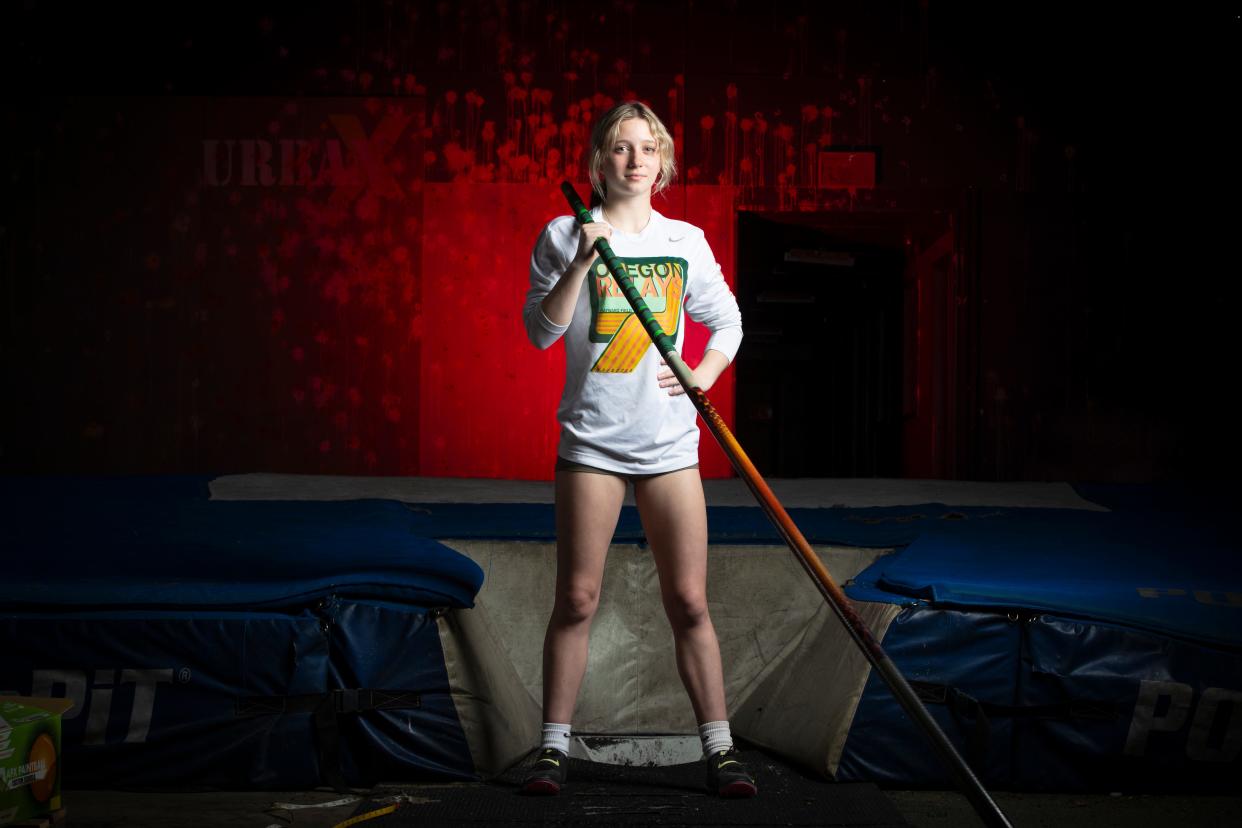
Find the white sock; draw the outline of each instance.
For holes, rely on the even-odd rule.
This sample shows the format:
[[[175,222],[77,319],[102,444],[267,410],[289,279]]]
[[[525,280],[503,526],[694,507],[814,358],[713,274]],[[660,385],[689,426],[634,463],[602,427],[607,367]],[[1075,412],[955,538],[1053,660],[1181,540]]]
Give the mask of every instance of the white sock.
[[[542,740],[541,749],[555,748],[568,756],[571,725],[566,724],[543,722],[542,727]]]
[[[729,723],[727,720],[708,722],[700,725],[698,729],[703,745],[704,756],[709,757],[721,751],[733,747]]]

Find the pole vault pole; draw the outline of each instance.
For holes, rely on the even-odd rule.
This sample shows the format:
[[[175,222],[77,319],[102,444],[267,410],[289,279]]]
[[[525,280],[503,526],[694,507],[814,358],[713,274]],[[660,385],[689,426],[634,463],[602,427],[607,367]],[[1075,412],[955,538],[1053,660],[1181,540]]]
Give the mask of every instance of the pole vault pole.
[[[630,277],[620,265],[607,240],[600,237],[594,245],[665,362],[670,367],[735,468],[823,596],[875,670],[879,673],[910,718],[922,729],[984,823],[999,828],[1011,828],[1011,824],[919,699],[906,680],[875,638],[747,456],[674,347],[674,342],[662,329],[638,293]],[[571,183],[564,182],[561,188],[580,224],[592,223],[593,219]]]

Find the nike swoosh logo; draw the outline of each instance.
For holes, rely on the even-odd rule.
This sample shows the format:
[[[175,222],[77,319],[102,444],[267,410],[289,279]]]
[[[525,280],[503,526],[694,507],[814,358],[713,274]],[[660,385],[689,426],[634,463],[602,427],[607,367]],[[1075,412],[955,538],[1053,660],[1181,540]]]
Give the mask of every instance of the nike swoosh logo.
[[[558,767],[561,766],[559,760],[555,760],[550,758],[545,758],[540,760],[542,762],[547,762],[552,764]]]
[[[740,762],[736,760],[727,760],[722,762],[718,766],[718,768],[724,767],[725,765],[732,764],[740,764]]]

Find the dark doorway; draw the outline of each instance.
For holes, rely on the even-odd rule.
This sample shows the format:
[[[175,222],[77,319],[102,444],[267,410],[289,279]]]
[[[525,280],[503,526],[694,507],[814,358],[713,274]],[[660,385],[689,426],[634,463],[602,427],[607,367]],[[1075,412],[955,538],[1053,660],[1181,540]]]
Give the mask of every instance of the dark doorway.
[[[736,362],[737,436],[760,472],[775,477],[901,477],[901,427],[902,281],[905,259],[899,230],[838,214],[740,212],[739,216],[737,293],[746,337]]]

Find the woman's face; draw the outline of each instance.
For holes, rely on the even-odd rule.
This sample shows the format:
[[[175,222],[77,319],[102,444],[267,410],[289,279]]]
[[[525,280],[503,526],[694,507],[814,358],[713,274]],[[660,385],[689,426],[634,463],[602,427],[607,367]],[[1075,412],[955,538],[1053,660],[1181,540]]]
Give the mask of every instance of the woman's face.
[[[658,145],[646,121],[641,118],[632,118],[621,122],[617,138],[604,157],[602,173],[607,189],[609,200],[619,197],[649,196],[660,171],[661,163]]]

